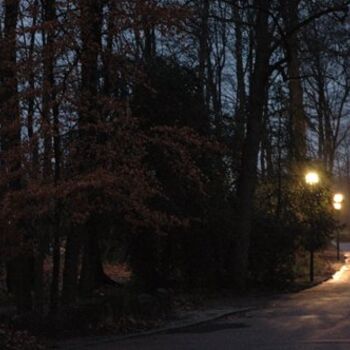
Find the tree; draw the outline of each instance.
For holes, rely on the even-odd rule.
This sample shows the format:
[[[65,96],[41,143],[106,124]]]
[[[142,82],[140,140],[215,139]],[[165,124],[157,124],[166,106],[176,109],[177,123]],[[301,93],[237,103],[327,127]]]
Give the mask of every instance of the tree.
[[[260,0],[255,3],[257,10],[255,22],[256,55],[251,84],[247,115],[247,132],[242,155],[242,161],[237,188],[237,203],[239,221],[236,228],[237,232],[236,239],[234,278],[237,288],[243,291],[246,287],[248,271],[248,257],[252,215],[254,194],[256,182],[257,164],[260,143],[262,130],[262,120],[270,69],[269,65],[271,53],[271,34],[269,26],[269,21],[268,10],[270,5],[268,1]]]

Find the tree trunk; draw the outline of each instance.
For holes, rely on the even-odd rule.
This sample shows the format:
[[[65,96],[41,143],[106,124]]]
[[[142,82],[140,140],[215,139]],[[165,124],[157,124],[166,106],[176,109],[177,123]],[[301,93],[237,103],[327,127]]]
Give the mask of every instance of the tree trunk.
[[[50,311],[54,312],[57,310],[59,299],[59,285],[60,281],[61,261],[61,250],[60,227],[60,211],[56,204],[55,212],[53,234],[53,266],[51,286],[50,295]]]
[[[245,136],[246,122],[246,98],[247,100],[246,93],[245,78],[243,60],[243,45],[242,30],[240,22],[241,18],[238,10],[233,8],[235,23],[235,41],[236,75],[237,84],[236,103],[235,119],[233,144],[232,148],[233,152],[233,171],[236,173],[239,168],[239,165],[237,161],[241,159],[244,140]]]
[[[237,215],[238,219],[237,226],[234,272],[234,279],[236,286],[239,290],[244,290],[246,286],[248,274],[248,264],[250,240],[250,235],[252,224],[252,216],[253,204],[256,181],[258,155],[261,138],[262,121],[269,75],[269,62],[271,54],[270,46],[271,44],[271,36],[269,30],[268,18],[269,0],[259,0],[255,2],[258,7],[255,27],[256,43],[256,55],[249,100],[247,127],[247,134],[243,150],[242,163],[239,176],[237,192],[238,204],[238,211]]]
[[[0,95],[1,104],[0,109],[2,123],[1,128],[1,133],[2,151],[5,153],[10,152],[14,153],[11,159],[7,159],[7,164],[2,164],[7,167],[12,176],[9,185],[9,191],[17,191],[21,189],[21,178],[18,173],[21,166],[21,162],[19,149],[21,141],[21,134],[17,87],[17,67],[16,56],[17,38],[16,34],[17,20],[19,9],[19,0],[4,0],[4,7],[5,16],[4,25],[4,37],[1,42],[1,47],[0,78],[2,81],[2,87]],[[33,285],[33,253],[30,240],[26,235],[23,235],[14,259],[9,262],[7,271],[9,284],[10,284],[15,295],[16,304],[18,313],[23,313],[32,309],[32,298],[31,293]]]
[[[209,0],[201,0],[199,4],[200,19],[199,38],[199,50],[198,54],[199,64],[199,77],[202,95],[202,100],[206,102],[207,114],[209,110],[210,101],[209,103],[210,98],[208,90],[207,81],[207,60],[209,53],[208,41],[209,39],[208,21],[209,15]]]
[[[43,22],[44,26],[42,31],[43,51],[43,64],[42,109],[42,123],[44,152],[43,175],[44,179],[48,178],[52,176],[52,167],[51,162],[52,154],[52,108],[54,102],[52,98],[55,83],[54,78],[55,52],[54,44],[56,12],[56,0],[43,0],[42,6],[43,18]]]
[[[67,237],[67,241],[65,249],[65,260],[63,276],[62,302],[67,305],[74,303],[78,294],[78,278],[80,257],[81,243],[81,233],[79,227],[72,227]]]
[[[43,172],[43,178],[47,183],[51,179],[53,174],[52,167],[52,113],[55,100],[54,92],[55,84],[54,72],[55,58],[54,38],[55,34],[56,6],[55,0],[43,0],[42,5],[43,27],[42,31],[43,51],[43,69],[42,114],[42,125],[44,153]],[[59,224],[57,220],[57,211],[55,208],[53,233],[54,237],[53,246],[53,268],[50,292],[50,310],[52,311],[57,308],[59,289],[60,253]]]
[[[82,144],[80,167],[80,172],[94,170],[97,165],[98,160],[96,156],[94,147],[96,147],[98,140],[98,134],[95,127],[101,118],[101,109],[97,106],[98,98],[98,58],[101,51],[102,6],[101,0],[80,0],[81,22],[80,27],[82,40],[81,63],[81,98],[79,114],[79,127],[80,137]],[[93,217],[93,213],[90,213],[90,218],[86,224],[83,241],[83,258],[80,285],[81,292],[85,294],[94,289],[101,272],[102,264],[98,265],[97,261],[100,261],[99,240],[97,226]]]
[[[34,57],[34,53],[36,33],[33,30],[30,40],[29,53],[28,68],[30,69],[29,78],[29,91],[27,99],[28,108],[27,115],[27,127],[28,137],[30,141],[32,149],[32,158],[33,170],[36,175],[39,170],[39,152],[37,139],[34,135],[34,124],[35,102],[35,98],[33,95],[35,88],[35,80]],[[33,27],[37,26],[37,18],[36,15],[33,19]],[[38,10],[38,1],[35,1],[34,5],[35,9],[36,14]]]
[[[34,306],[37,312],[41,314],[44,312],[45,295],[44,268],[44,264],[47,246],[47,240],[40,228],[37,232],[38,237],[37,241],[37,245],[35,253],[34,266],[34,301],[35,305]]]
[[[307,120],[304,109],[303,98],[303,90],[300,76],[299,45],[297,28],[299,24],[298,11],[298,6],[301,0],[286,0],[282,6],[283,10],[282,12],[287,34],[286,51],[289,82],[289,91],[290,97],[289,101],[290,123],[290,158],[295,161],[305,161],[307,150],[306,138]]]
[[[99,237],[95,234],[98,230],[97,226],[92,220],[87,227],[87,231],[83,233],[85,234],[84,240],[82,266],[80,281],[80,290],[82,295],[87,295],[96,288],[102,284],[103,280],[104,273],[102,263],[101,252],[100,248]]]

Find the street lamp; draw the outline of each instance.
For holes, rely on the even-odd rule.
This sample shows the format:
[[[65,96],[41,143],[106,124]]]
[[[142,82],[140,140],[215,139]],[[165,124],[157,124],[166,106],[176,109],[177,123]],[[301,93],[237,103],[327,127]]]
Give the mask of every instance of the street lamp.
[[[344,195],[341,193],[336,193],[333,197],[334,204],[335,203],[342,203],[344,200]]]
[[[340,211],[342,208],[342,204],[344,200],[344,195],[341,193],[336,193],[333,197],[333,206],[336,211]],[[340,258],[340,243],[339,230],[337,230],[336,242],[337,252],[337,259],[339,262]]]
[[[314,171],[310,171],[305,174],[305,183],[312,187],[316,185],[320,182],[320,178],[318,173]],[[312,246],[310,249],[310,264],[309,268],[310,282],[313,282],[314,278],[314,250]]]
[[[334,209],[337,210],[341,210],[342,208],[342,203],[340,203],[334,202],[333,205]]]
[[[320,179],[318,173],[314,172],[315,171],[309,171],[305,176],[305,182],[311,186],[319,183]]]

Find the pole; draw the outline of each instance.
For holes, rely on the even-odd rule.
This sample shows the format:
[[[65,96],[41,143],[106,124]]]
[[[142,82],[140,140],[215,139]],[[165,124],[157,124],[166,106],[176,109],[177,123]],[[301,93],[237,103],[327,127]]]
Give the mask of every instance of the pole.
[[[313,282],[314,280],[314,252],[312,249],[310,252],[310,272],[309,270],[310,274],[310,282]]]
[[[340,236],[339,238],[340,234],[338,229],[337,231],[336,241],[337,253],[337,261],[341,260],[340,259]]]
[[[333,197],[333,206],[336,212],[336,220],[339,225],[341,221],[341,217],[340,212],[342,208],[342,205],[344,201],[344,195],[341,193],[335,193]],[[341,260],[340,259],[340,225],[337,230],[336,237],[337,261]]]

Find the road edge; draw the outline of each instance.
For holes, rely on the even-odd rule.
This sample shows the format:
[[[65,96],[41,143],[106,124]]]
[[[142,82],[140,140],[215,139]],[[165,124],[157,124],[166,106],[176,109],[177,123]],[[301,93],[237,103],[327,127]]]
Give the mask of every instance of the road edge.
[[[204,317],[198,320],[176,325],[169,326],[151,330],[137,333],[133,333],[128,335],[122,336],[109,336],[95,337],[89,341],[85,338],[85,340],[80,343],[77,341],[76,343],[70,342],[56,343],[54,348],[59,349],[71,350],[76,349],[87,348],[95,345],[112,343],[126,340],[150,336],[158,334],[166,333],[171,331],[185,329],[197,326],[218,320],[233,315],[246,312],[252,311],[257,309],[257,307],[244,307],[246,308],[233,309],[224,311],[215,315],[208,317]]]

